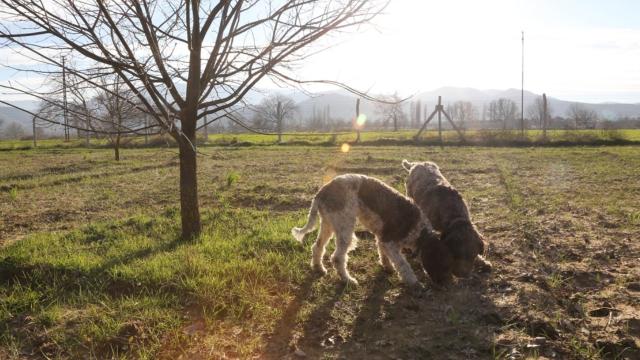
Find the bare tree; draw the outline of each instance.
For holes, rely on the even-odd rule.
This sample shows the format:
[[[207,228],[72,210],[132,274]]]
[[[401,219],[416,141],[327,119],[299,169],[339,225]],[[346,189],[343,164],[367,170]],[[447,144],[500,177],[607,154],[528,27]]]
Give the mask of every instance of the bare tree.
[[[393,131],[398,131],[400,126],[404,126],[407,120],[407,117],[403,109],[403,100],[396,91],[393,95],[381,96],[381,98],[385,101],[376,103],[376,112],[380,118],[382,125],[386,128],[391,122],[393,125]]]
[[[518,111],[518,105],[512,100],[505,98],[499,98],[499,99],[491,101],[489,105],[489,116],[490,120],[494,121],[498,121],[502,122],[503,129],[506,130],[508,125],[514,126],[516,118]]]
[[[416,100],[418,101],[412,102],[409,105],[409,113],[410,115],[409,124],[411,128],[419,128],[421,124],[422,120],[422,104],[420,100]]]
[[[571,122],[574,127],[578,129],[591,129],[595,128],[599,116],[597,112],[593,110],[587,108],[584,104],[578,103],[573,103],[568,110],[567,115]]]
[[[387,2],[366,0],[318,1],[289,0],[277,1],[220,1],[192,0],[144,1],[90,1],[50,0],[46,2],[30,0],[0,0],[0,12],[4,19],[12,19],[11,23],[5,22],[0,26],[0,36],[28,56],[35,57],[59,71],[61,63],[55,54],[64,54],[77,60],[80,65],[68,71],[99,87],[94,80],[96,65],[115,73],[137,98],[142,111],[148,114],[161,129],[170,134],[178,142],[180,163],[180,201],[183,238],[191,238],[201,231],[196,168],[195,137],[199,119],[212,114],[217,119],[240,103],[248,92],[264,77],[270,75],[284,81],[298,80],[289,72],[291,62],[305,59],[304,49],[329,33],[344,30],[367,22],[383,10]],[[139,133],[141,128],[124,128],[129,133]]]
[[[122,138],[125,133],[124,129],[127,128],[139,127],[141,121],[144,121],[138,108],[135,95],[121,83],[118,77],[114,76],[105,76],[100,79],[100,92],[95,98],[96,107],[95,112],[97,117],[103,120],[97,124],[91,125],[94,130],[98,128],[107,135],[108,140],[114,149],[114,157],[116,161],[120,161],[120,149]]]
[[[4,137],[8,139],[14,139],[18,140],[25,136],[26,132],[22,125],[19,125],[21,124],[15,122],[11,122],[6,125],[3,132],[4,133]]]
[[[527,108],[527,116],[533,124],[536,124],[540,129],[544,128],[545,112],[543,96],[535,98],[534,103]],[[552,113],[552,109],[547,103],[547,117],[550,117]]]
[[[467,127],[469,122],[473,121],[477,119],[477,110],[471,102],[467,101],[458,101],[451,105],[448,112],[451,116],[453,121],[457,122],[458,126],[461,130],[465,130]]]
[[[37,148],[37,140],[43,138],[45,134],[44,128],[49,126],[49,128],[54,126],[52,123],[40,120],[41,119],[45,119],[52,115],[49,113],[57,108],[46,101],[41,101],[36,111],[36,113],[32,115],[32,126],[33,146]]]
[[[275,94],[266,97],[253,109],[255,113],[253,120],[253,126],[258,129],[268,131],[275,131],[278,135],[278,143],[282,142],[282,135],[285,126],[285,122],[294,120],[294,116],[298,108],[292,98],[279,94]]]
[[[32,115],[33,119],[32,122],[36,127],[53,129],[53,131],[58,130],[63,123],[62,114],[62,108],[60,107],[52,100],[44,98],[39,104],[36,112]]]

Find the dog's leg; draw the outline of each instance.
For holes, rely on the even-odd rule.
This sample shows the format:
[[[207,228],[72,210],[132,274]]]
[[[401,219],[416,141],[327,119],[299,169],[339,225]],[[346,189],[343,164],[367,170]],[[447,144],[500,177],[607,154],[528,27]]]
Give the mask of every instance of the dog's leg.
[[[379,258],[379,262],[380,264],[385,270],[390,272],[393,271],[393,267],[388,257],[385,253],[383,247],[382,249],[381,241],[376,236],[376,242]]]
[[[405,258],[401,253],[399,248],[396,243],[392,242],[386,242],[380,241],[381,246],[380,246],[384,253],[392,263],[395,269],[398,273],[401,280],[404,283],[412,286],[418,283],[416,276],[412,269],[410,265]]]
[[[313,269],[325,275],[327,271],[323,264],[323,260],[325,252],[326,245],[327,245],[333,233],[333,230],[330,224],[326,221],[322,220],[320,228],[315,242],[312,248],[312,259],[311,264]]]
[[[343,281],[357,285],[357,281],[350,275],[347,269],[348,257],[348,253],[351,247],[351,243],[353,238],[353,234],[354,224],[347,224],[343,223],[339,229],[335,229],[336,241],[336,247],[334,252],[331,257],[332,262],[334,267]]]

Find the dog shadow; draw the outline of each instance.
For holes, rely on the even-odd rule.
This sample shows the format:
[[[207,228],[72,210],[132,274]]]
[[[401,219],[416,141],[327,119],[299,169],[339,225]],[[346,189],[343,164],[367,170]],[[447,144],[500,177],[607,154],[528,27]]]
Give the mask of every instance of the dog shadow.
[[[505,349],[495,349],[494,332],[505,324],[504,316],[484,294],[490,292],[491,277],[484,274],[477,274],[469,279],[457,279],[454,283],[437,289],[424,275],[420,275],[423,288],[405,287],[399,281],[396,274],[391,274],[379,267],[368,271],[361,277],[361,284],[354,288],[340,283],[332,274],[320,280],[317,274],[309,273],[284,311],[266,345],[261,358],[272,359],[294,359],[304,356],[308,358],[360,358],[383,359],[393,358],[412,359],[439,358],[443,355],[464,358],[480,358],[491,357]],[[353,267],[356,273],[362,273],[362,268]],[[417,265],[413,258],[410,263]]]
[[[322,274],[311,270],[302,282],[295,296],[289,303],[274,328],[261,358],[270,359],[282,359],[292,354],[301,343],[317,345],[314,339],[326,332],[331,311],[350,285],[340,282],[328,281],[327,286],[332,286],[336,289],[327,296],[322,294],[323,300],[313,308],[303,325],[299,324],[298,318],[306,303],[313,303],[315,296],[313,286],[321,280]]]
[[[376,275],[363,302],[364,303],[351,328],[351,337],[337,351],[337,358],[360,358],[383,359],[395,358],[410,359],[441,358],[479,358],[490,357],[497,352],[493,344],[494,329],[504,325],[504,320],[494,304],[481,295],[488,292],[489,284],[485,275],[477,275],[469,279],[458,279],[453,283],[443,287],[435,287],[427,278],[425,287],[405,287],[394,281],[389,281],[389,275],[381,269]]]

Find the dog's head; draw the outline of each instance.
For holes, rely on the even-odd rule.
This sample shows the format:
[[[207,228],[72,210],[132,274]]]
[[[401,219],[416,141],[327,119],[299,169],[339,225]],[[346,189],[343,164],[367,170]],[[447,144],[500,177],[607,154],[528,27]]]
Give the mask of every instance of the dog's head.
[[[435,173],[439,173],[439,169],[438,165],[434,163],[429,161],[421,162],[410,162],[405,159],[402,162],[402,166],[409,174],[406,181],[406,187],[408,196],[412,196],[422,180],[426,179],[431,178],[430,174]]]
[[[432,280],[432,281],[438,285],[445,285],[451,282],[452,278],[452,273],[453,259],[448,248],[438,237],[435,232],[424,229],[419,236],[417,244],[423,268]]]
[[[459,277],[468,277],[473,269],[473,265],[477,255],[484,255],[486,244],[482,234],[479,233],[473,224],[466,222],[457,225],[452,228],[447,230],[442,233],[442,241],[448,249],[452,258],[452,270],[455,275]]]

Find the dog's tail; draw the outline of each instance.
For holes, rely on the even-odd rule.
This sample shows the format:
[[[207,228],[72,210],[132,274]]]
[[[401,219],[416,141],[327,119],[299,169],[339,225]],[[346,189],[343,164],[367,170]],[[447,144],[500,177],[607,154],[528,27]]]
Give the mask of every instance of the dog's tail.
[[[402,164],[403,168],[407,171],[410,171],[412,166],[412,165],[408,160],[404,159],[402,160]]]
[[[314,197],[310,208],[307,222],[305,226],[301,228],[296,227],[292,228],[291,232],[294,237],[297,241],[302,242],[306,234],[314,230],[317,222],[318,214],[318,200]]]

